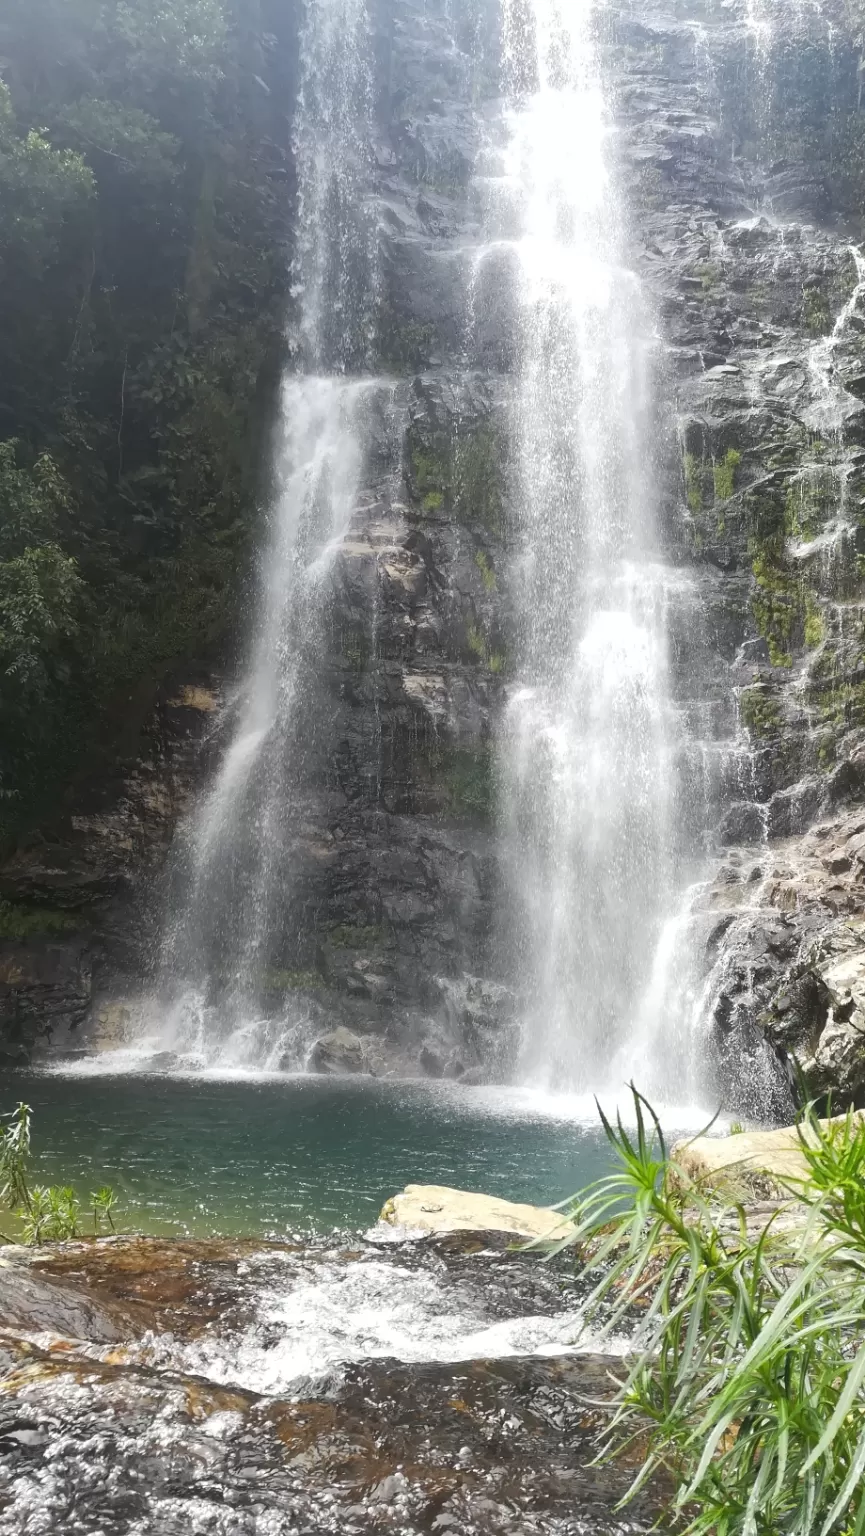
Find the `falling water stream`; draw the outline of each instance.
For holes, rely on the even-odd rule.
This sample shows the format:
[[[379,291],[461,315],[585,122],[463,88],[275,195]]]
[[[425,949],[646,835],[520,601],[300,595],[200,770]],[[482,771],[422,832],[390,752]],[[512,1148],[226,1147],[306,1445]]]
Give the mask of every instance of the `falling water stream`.
[[[251,657],[227,748],[211,784],[178,840],[174,882],[151,1017],[156,1023],[145,1049],[170,1051],[180,1063],[229,1068],[298,1066],[303,1062],[303,1046],[292,1049],[299,1019],[268,1017],[269,980],[290,965],[293,850],[301,831],[305,796],[320,774],[317,739],[322,710],[319,661],[332,592],[333,565],[360,499],[370,414],[387,410],[393,387],[370,374],[377,281],[376,218],[367,205],[372,104],[370,27],[364,0],[324,0],[309,7],[301,42],[301,84],[294,135],[299,184],[297,250],[293,277],[299,318],[290,338],[294,359],[283,382],[274,456],[276,491],[260,574]]]
[[[508,886],[503,919],[523,1001],[518,1081],[580,1093],[623,1082],[638,1059],[649,1087],[665,1087],[651,1064],[662,1052],[656,949],[674,906],[676,856],[672,831],[678,741],[667,676],[667,610],[674,577],[658,556],[651,452],[656,323],[629,260],[624,212],[612,167],[610,115],[597,41],[605,0],[502,0],[503,98],[485,178],[486,228],[474,280],[483,284],[488,253],[508,253],[517,319],[516,358],[509,428],[514,522],[508,589],[514,620],[514,673],[499,733],[499,846]],[[310,1042],[308,1005],[296,994],[276,1013],[267,1003],[272,978],[297,973],[296,852],[326,768],[327,700],[321,672],[336,560],[363,497],[371,418],[388,412],[395,385],[374,375],[379,269],[373,187],[372,25],[363,0],[319,0],[308,9],[301,42],[301,84],[295,130],[299,191],[292,360],[283,383],[275,456],[276,493],[261,567],[251,654],[216,774],[176,841],[171,892],[157,978],[136,1052],[187,1068],[276,1070],[302,1067]]]
[[[622,212],[609,162],[610,123],[595,42],[602,7],[593,0],[536,0],[527,8],[505,0],[507,135],[491,210],[494,235],[515,229],[520,336],[514,422],[518,540],[512,575],[518,613],[517,670],[501,734],[505,852],[511,882],[511,921],[526,995],[521,1069],[530,1079],[582,1089],[603,1083],[617,1049],[632,1031],[671,887],[670,806],[673,731],[668,693],[665,618],[667,576],[657,557],[648,437],[653,327],[638,280],[627,264]]]

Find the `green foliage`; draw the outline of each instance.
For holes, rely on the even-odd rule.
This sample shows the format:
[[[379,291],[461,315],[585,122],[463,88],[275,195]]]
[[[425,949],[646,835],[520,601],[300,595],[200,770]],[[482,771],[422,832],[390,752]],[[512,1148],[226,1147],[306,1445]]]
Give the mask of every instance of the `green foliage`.
[[[45,1242],[70,1240],[79,1237],[80,1202],[71,1186],[34,1186],[29,1193],[29,1201],[25,1210],[21,1212],[23,1241],[29,1245],[39,1245]]]
[[[28,1175],[31,1153],[31,1126],[32,1112],[29,1105],[20,1102],[12,1113],[0,1119],[0,1177],[0,1205],[16,1215],[24,1243],[30,1245],[73,1239],[80,1235],[81,1203],[72,1186],[30,1186]],[[104,1186],[90,1195],[94,1235],[98,1236],[105,1223],[114,1232],[113,1212],[116,1197],[110,1187]]]
[[[0,25],[5,84],[0,87],[0,434],[0,653],[0,782],[6,826],[38,817],[93,749],[108,751],[122,725],[116,703],[182,657],[206,654],[232,624],[265,497],[259,471],[282,358],[288,276],[285,248],[293,211],[284,103],[296,66],[296,13],[275,0],[61,0],[7,0]]]
[[[18,133],[9,89],[0,81],[0,276],[5,284],[44,276],[60,255],[67,224],[95,195],[94,175],[81,156],[68,149],[54,148],[45,133],[35,130]]]
[[[19,462],[17,443],[11,440],[0,443],[0,725],[22,745],[42,735],[44,721],[34,712],[52,704],[52,695],[66,683],[69,671],[70,643],[78,636],[82,616],[84,588],[76,560],[63,552],[59,542],[71,510],[70,492],[51,457],[42,453],[29,470]],[[0,792],[4,791],[4,767],[9,778],[9,757],[0,760]]]
[[[0,1205],[12,1210],[29,1205],[29,1194],[27,1176],[31,1147],[31,1108],[20,1100],[15,1110],[10,1114],[0,1118],[0,1124],[4,1127],[0,1133]]]
[[[135,0],[135,4],[123,0],[116,6],[115,19],[116,38],[125,55],[125,66],[130,72],[153,86],[174,78],[186,84],[194,79],[215,85],[222,77],[223,54],[227,38],[227,15],[222,0]]]
[[[778,703],[766,685],[757,684],[739,693],[739,710],[742,723],[751,736],[761,739],[778,734],[782,723],[782,718]]]
[[[98,1236],[106,1223],[112,1233],[116,1231],[113,1216],[113,1211],[116,1204],[116,1196],[110,1186],[102,1186],[96,1191],[91,1193],[90,1199],[93,1213],[94,1233]]]
[[[577,1233],[566,1241],[579,1249],[593,1285],[580,1318],[597,1340],[639,1322],[603,1437],[601,1459],[629,1455],[639,1466],[627,1499],[658,1473],[675,1482],[671,1519],[690,1536],[843,1536],[865,1529],[865,1127],[852,1116],[825,1126],[807,1109],[797,1125],[809,1176],[790,1188],[804,1203],[808,1221],[792,1231],[770,1221],[756,1233],[741,1202],[706,1189],[670,1161],[656,1116],[635,1090],[636,1131],[602,1117],[618,1169],[575,1199],[570,1211]]]
[[[715,462],[713,469],[713,476],[714,490],[716,500],[723,501],[729,500],[734,493],[736,472],[741,463],[741,453],[731,446],[720,461]]]

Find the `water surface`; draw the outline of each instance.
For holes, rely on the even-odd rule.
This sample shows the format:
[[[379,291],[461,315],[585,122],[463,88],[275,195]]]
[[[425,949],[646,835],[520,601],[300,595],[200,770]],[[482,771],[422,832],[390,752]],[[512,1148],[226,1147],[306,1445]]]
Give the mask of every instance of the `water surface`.
[[[21,1097],[34,1107],[35,1178],[43,1182],[73,1182],[83,1197],[103,1181],[115,1187],[127,1225],[155,1233],[234,1234],[363,1227],[375,1220],[384,1201],[408,1182],[443,1183],[536,1203],[553,1203],[600,1174],[608,1164],[605,1142],[591,1103],[557,1102],[515,1090],[464,1088],[455,1085],[292,1076],[257,1080],[142,1076],[18,1075],[0,1087],[0,1109],[7,1110]]]

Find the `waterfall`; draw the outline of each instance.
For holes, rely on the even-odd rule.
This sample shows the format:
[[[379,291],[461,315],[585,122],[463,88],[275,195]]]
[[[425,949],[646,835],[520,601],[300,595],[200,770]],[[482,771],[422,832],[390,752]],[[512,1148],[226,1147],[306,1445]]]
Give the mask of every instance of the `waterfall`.
[[[653,954],[670,904],[674,864],[671,829],[675,734],[668,692],[665,616],[671,579],[657,557],[650,443],[653,323],[638,281],[627,265],[623,214],[609,162],[610,123],[596,38],[604,7],[595,0],[504,0],[507,134],[491,204],[490,237],[512,239],[516,258],[519,338],[513,426],[517,544],[511,575],[517,617],[516,670],[501,734],[501,779],[513,946],[518,957],[523,1013],[522,1073],[529,1079],[578,1090],[603,1084],[617,1050],[636,1028],[640,999],[652,980]]]
[[[374,336],[377,228],[367,200],[372,119],[371,41],[365,0],[318,0],[307,12],[301,43],[301,81],[294,134],[298,181],[298,230],[293,289],[299,312],[289,337],[293,360],[283,381],[275,453],[276,489],[260,571],[250,663],[239,691],[231,734],[212,782],[179,837],[155,1003],[154,1045],[191,1064],[267,1067],[292,1064],[292,1032],[304,1018],[267,1008],[274,979],[300,974],[293,930],[293,871],[305,804],[321,778],[319,739],[325,702],[319,676],[330,604],[333,567],[359,499],[370,415],[381,409],[382,383],[368,374]]]

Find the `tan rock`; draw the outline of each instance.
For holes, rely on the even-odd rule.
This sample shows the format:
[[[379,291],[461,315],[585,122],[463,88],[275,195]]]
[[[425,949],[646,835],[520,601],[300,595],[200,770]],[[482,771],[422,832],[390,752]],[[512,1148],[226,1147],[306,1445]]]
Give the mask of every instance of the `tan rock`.
[[[180,689],[176,697],[169,700],[169,707],[176,708],[190,708],[203,713],[214,713],[219,707],[220,701],[212,690],[200,686],[185,684]]]
[[[675,1143],[671,1155],[673,1160],[689,1178],[714,1184],[741,1181],[747,1184],[764,1179],[774,1182],[806,1178],[807,1166],[796,1127],[785,1127],[766,1132],[745,1132],[725,1137],[700,1137]],[[825,1126],[833,1122],[821,1121]],[[846,1117],[838,1116],[836,1122]]]
[[[385,1203],[380,1219],[391,1224],[432,1233],[446,1233],[458,1231],[495,1231],[529,1239],[553,1240],[563,1238],[574,1231],[573,1223],[553,1209],[516,1203],[483,1194],[440,1186],[411,1184]]]

